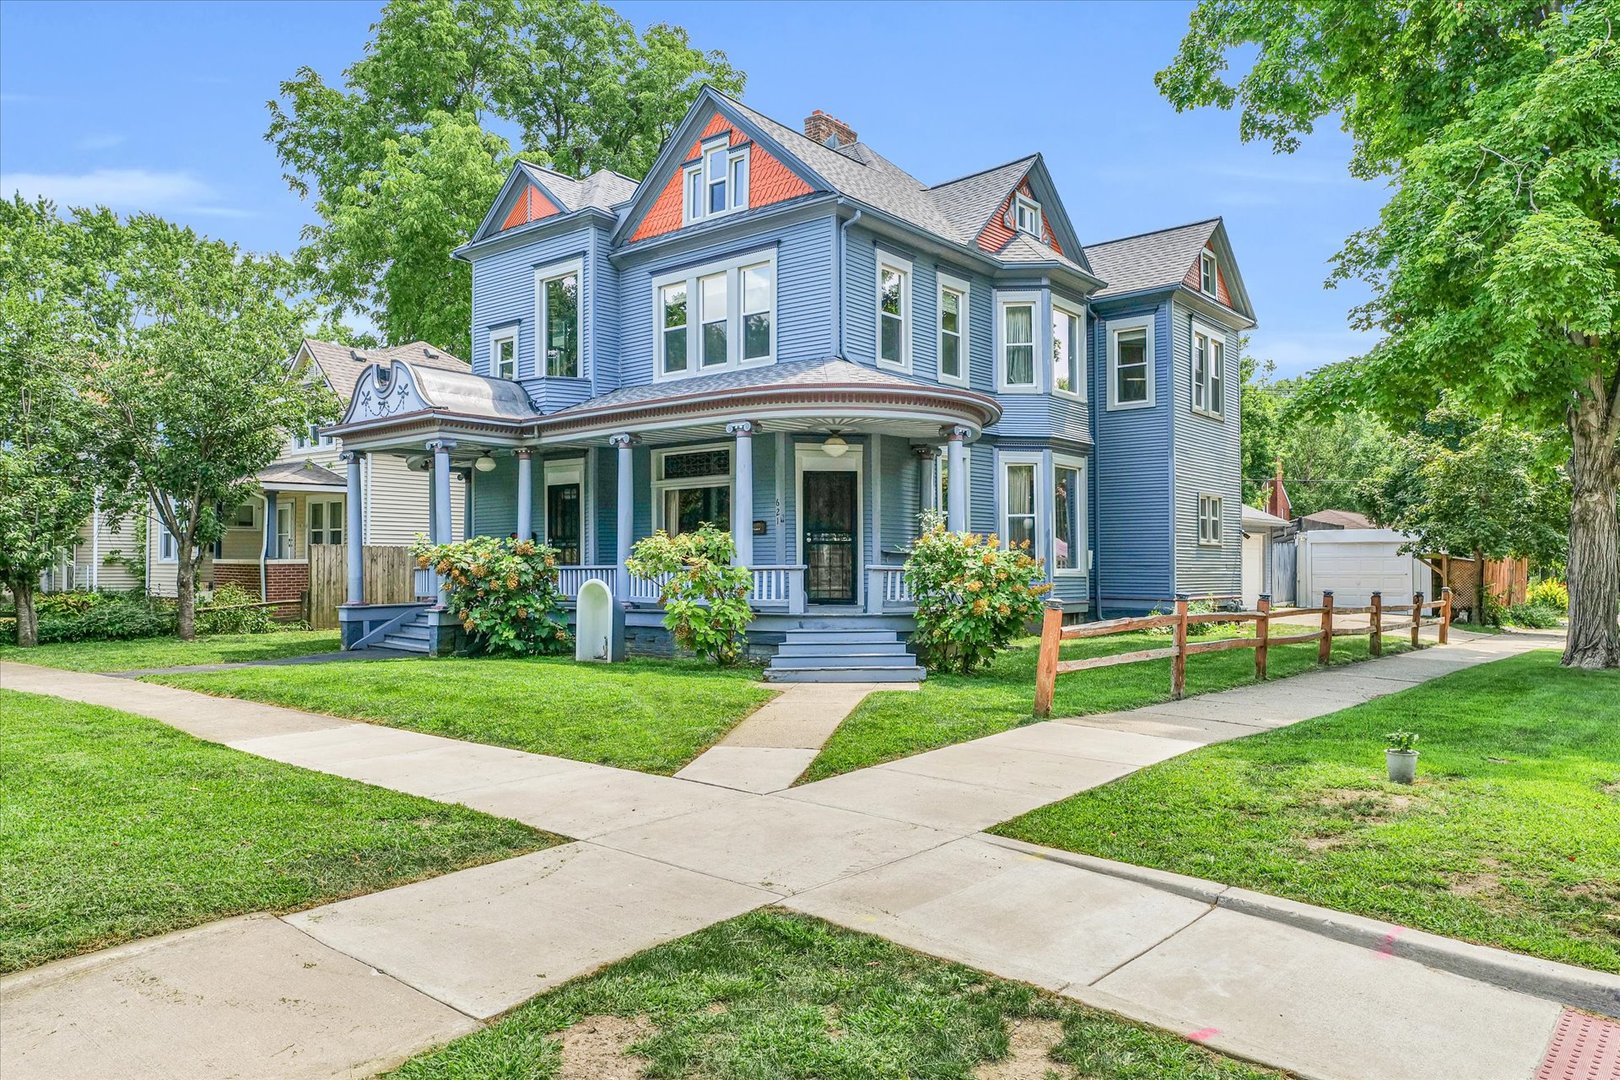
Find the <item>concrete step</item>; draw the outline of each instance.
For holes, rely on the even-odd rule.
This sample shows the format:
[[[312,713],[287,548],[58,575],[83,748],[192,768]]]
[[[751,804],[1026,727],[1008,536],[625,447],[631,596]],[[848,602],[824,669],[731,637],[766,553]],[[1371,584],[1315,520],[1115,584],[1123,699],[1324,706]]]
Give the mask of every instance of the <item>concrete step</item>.
[[[425,654],[429,651],[427,638],[424,636],[419,638],[395,633],[386,634],[380,643],[381,647],[393,649],[401,651]]]
[[[908,653],[874,655],[848,655],[801,657],[776,655],[769,666],[769,670],[829,670],[856,667],[872,669],[915,666],[915,658]]]
[[[817,629],[813,630],[793,629],[786,632],[785,642],[799,644],[828,644],[851,645],[858,643],[885,642],[899,641],[898,635],[892,630],[841,629]]]
[[[806,643],[790,638],[778,648],[777,656],[792,657],[830,657],[877,656],[910,656],[904,644],[897,640],[888,642],[830,643]]]
[[[842,666],[837,668],[800,670],[766,669],[765,680],[773,682],[805,682],[838,683],[857,682],[888,683],[918,682],[925,679],[926,673],[922,667],[893,667],[871,668],[851,666]]]

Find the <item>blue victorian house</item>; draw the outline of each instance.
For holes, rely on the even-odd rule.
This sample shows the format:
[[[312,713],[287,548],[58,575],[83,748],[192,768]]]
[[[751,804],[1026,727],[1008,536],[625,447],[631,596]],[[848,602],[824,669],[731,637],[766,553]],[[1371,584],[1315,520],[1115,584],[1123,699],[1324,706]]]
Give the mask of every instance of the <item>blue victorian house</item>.
[[[349,486],[359,489],[364,455],[397,455],[432,474],[434,536],[451,537],[451,476],[465,476],[469,533],[534,535],[562,552],[565,593],[596,577],[624,603],[632,648],[667,649],[653,585],[630,579],[622,564],[637,538],[711,522],[728,527],[754,576],[752,649],[772,655],[772,676],[865,679],[919,675],[902,643],[911,610],[901,568],[924,510],[943,512],[950,527],[1029,542],[1075,619],[1146,610],[1178,593],[1237,595],[1241,562],[1238,341],[1254,318],[1225,230],[1218,219],[1082,246],[1040,155],[927,186],[862,143],[847,125],[817,110],[796,131],[712,90],[703,92],[641,182],[604,171],[579,180],[520,162],[473,238],[452,254],[473,268],[471,374],[393,361],[363,374],[337,434],[350,455]],[[344,616],[346,641],[428,647],[445,617],[430,605],[366,605],[356,559]]]

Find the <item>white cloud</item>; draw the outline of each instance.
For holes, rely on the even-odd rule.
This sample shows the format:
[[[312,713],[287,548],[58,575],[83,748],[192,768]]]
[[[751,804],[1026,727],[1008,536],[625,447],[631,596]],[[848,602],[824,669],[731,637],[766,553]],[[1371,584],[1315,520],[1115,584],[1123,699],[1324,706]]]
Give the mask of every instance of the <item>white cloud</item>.
[[[19,191],[27,198],[46,196],[62,207],[103,205],[126,211],[174,212],[217,217],[248,217],[252,212],[221,205],[219,193],[209,184],[187,171],[159,171],[131,168],[127,169],[97,169],[84,173],[0,173],[0,195],[8,196]]]
[[[118,134],[93,134],[82,137],[75,144],[76,148],[82,151],[99,151],[113,148],[122,144],[126,141],[126,136]]]

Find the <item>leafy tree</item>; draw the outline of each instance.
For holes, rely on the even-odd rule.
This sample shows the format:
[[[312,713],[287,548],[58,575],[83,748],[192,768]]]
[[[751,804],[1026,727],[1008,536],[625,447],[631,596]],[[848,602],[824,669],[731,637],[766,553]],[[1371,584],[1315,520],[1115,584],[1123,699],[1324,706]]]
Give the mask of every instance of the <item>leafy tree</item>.
[[[1533,428],[1560,426],[1567,432],[1573,490],[1569,534],[1570,626],[1564,663],[1586,667],[1620,667],[1620,556],[1616,496],[1620,483],[1620,131],[1620,46],[1612,31],[1620,16],[1618,0],[1542,3],[1531,0],[1201,0],[1173,65],[1158,75],[1159,87],[1178,109],[1206,105],[1240,109],[1240,134],[1290,152],[1321,118],[1338,113],[1354,140],[1353,174],[1394,178],[1394,192],[1375,226],[1348,238],[1334,275],[1369,282],[1374,296],[1353,313],[1353,324],[1386,334],[1367,356],[1330,373],[1331,393],[1363,401],[1390,417],[1414,417],[1450,390],[1478,413],[1505,416]],[[1254,49],[1253,63],[1235,83],[1226,78],[1230,53]]]
[[[338,312],[367,315],[390,342],[421,339],[458,354],[470,345],[470,268],[446,255],[473,234],[514,162],[513,148],[494,124],[518,126],[528,158],[574,177],[605,169],[641,177],[704,83],[739,94],[745,80],[720,53],[692,48],[684,29],[659,24],[638,35],[630,23],[602,4],[577,0],[393,0],[384,7],[364,57],[345,70],[341,86],[329,85],[309,67],[282,83],[280,100],[271,101],[269,133],[293,192],[313,199],[320,222],[307,227],[299,265]]]
[[[1271,361],[1259,362],[1245,348],[1241,351],[1240,368],[1241,464],[1244,502],[1257,506],[1263,505],[1266,480],[1273,475],[1275,463],[1278,459],[1281,418],[1285,400],[1273,377],[1275,366]]]
[[[48,201],[26,202],[20,195],[0,205],[0,408],[4,409],[5,426],[0,438],[0,579],[16,601],[16,643],[27,647],[37,643],[38,628],[34,597],[39,576],[77,542],[78,531],[94,508],[95,488],[93,473],[81,465],[93,435],[87,412],[69,375],[83,335],[82,312],[72,301],[77,276],[71,264],[69,232]]]
[[[82,370],[82,396],[89,403],[101,476],[110,485],[122,481],[124,502],[149,504],[158,523],[175,539],[177,554],[178,632],[186,640],[195,634],[195,578],[200,553],[224,535],[224,514],[255,492],[254,474],[278,456],[288,432],[334,416],[336,402],[325,387],[301,380],[288,364],[314,311],[308,301],[295,301],[296,279],[290,263],[278,257],[249,255],[148,214],[121,223],[107,211],[76,212],[72,228],[97,239],[107,258],[106,272],[84,299],[87,306],[115,315],[97,329]]]

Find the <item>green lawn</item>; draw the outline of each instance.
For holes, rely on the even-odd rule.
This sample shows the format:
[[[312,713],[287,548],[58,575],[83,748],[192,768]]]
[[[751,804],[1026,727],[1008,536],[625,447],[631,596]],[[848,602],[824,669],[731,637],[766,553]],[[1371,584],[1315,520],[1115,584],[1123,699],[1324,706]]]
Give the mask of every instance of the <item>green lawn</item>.
[[[0,660],[89,672],[108,672],[187,665],[228,663],[297,656],[336,651],[341,647],[336,631],[287,630],[258,634],[200,636],[189,643],[173,637],[114,641],[55,643],[25,649],[12,645],[0,645]]]
[[[563,659],[450,658],[265,668],[151,677],[154,681],[220,695],[244,698],[461,739],[666,775],[674,773],[723,736],[735,723],[773,695],[756,685],[758,669],[719,669],[692,661],[634,661],[610,666],[583,664]]]
[[[805,783],[941,747],[986,736],[1031,722],[1038,639],[1030,638],[998,656],[987,669],[971,677],[931,673],[918,692],[883,692],[870,695],[838,729],[799,781]],[[1170,699],[1170,660],[1132,663],[1058,677],[1052,715],[1062,717],[1135,708]],[[1187,693],[1193,694],[1226,689],[1253,681],[1254,651],[1232,650],[1187,657]],[[1074,659],[1169,646],[1170,637],[1140,633],[1064,643],[1062,659]],[[1273,679],[1315,669],[1316,643],[1276,647],[1269,650],[1268,673]],[[1360,636],[1336,639],[1332,648],[1335,663],[1367,658],[1367,640]],[[1385,635],[1386,655],[1408,648],[1403,639]]]
[[[1588,968],[1620,971],[1620,673],[1561,669],[1554,652],[1537,652],[1456,673],[1401,693],[1272,732],[1204,748],[1006,823],[995,831],[1028,841],[1215,880]],[[1383,780],[1383,733],[1411,729],[1421,734],[1418,784],[1407,788]]]
[[[276,763],[191,737],[151,719],[42,696],[0,690],[0,772],[5,790],[0,816],[0,971],[10,971],[77,953],[250,911],[289,910],[372,891],[545,847],[555,839],[514,822]]]
[[[1042,993],[802,916],[761,910],[655,948],[538,997],[488,1028],[408,1062],[394,1076],[409,1080],[498,1077],[542,1080],[559,1075],[565,1051],[558,1034],[590,1017],[584,1028],[626,1034],[622,1039],[581,1040],[581,1057],[570,1060],[570,1075],[842,1080],[951,1078],[970,1080],[979,1064],[1008,1057],[1008,1025],[1014,1020],[1045,1021],[1057,1046],[1043,1062],[1039,1043],[1023,1062],[1034,1069],[995,1075],[1124,1080],[1278,1080],[1279,1074],[1218,1056],[1171,1035],[1141,1027]],[[625,1049],[643,1061],[625,1062]]]

